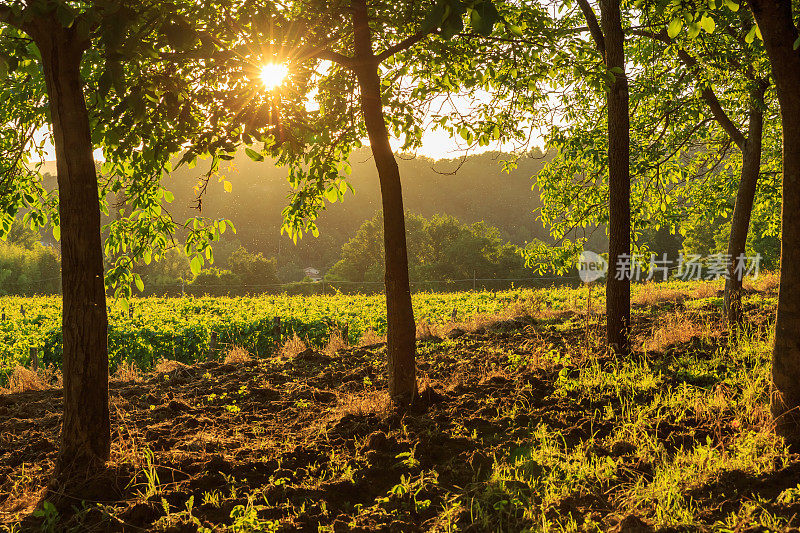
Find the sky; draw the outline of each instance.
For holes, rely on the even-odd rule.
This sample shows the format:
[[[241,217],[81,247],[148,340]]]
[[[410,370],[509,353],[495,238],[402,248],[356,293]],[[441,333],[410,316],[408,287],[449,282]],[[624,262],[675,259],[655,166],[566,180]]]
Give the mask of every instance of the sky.
[[[416,151],[416,155],[426,156],[435,160],[442,159],[453,159],[465,155],[465,145],[463,139],[457,136],[453,138],[443,129],[434,129],[428,128],[423,135],[422,147]],[[448,113],[454,111],[455,106],[462,110],[469,110],[471,105],[468,100],[458,95],[449,96],[446,104],[444,99],[434,101],[431,105],[431,109],[436,109],[440,113]],[[475,146],[469,150],[469,154],[481,153],[487,151],[497,150],[511,152],[520,147],[512,143],[503,144],[494,142],[482,147]],[[285,76],[285,71],[275,75],[277,67],[270,65],[265,65],[261,77],[262,83],[281,82],[272,78],[277,75],[281,77]],[[51,143],[47,143],[44,161],[55,161],[55,150]],[[318,109],[314,91],[310,95],[306,108],[310,111]],[[491,99],[489,93],[476,95],[476,103],[484,103]],[[402,140],[393,138],[390,143],[395,151],[399,151],[402,147]],[[35,137],[36,142],[40,142],[48,130],[42,128]],[[99,162],[104,160],[101,150],[95,150],[94,156]],[[541,145],[541,135],[534,135],[532,140],[534,145]],[[323,62],[319,72],[324,73],[329,69],[328,62]],[[369,145],[365,138],[364,144]]]
[[[442,159],[452,159],[464,156],[466,147],[464,141],[458,135],[454,138],[441,128],[437,129],[428,128],[423,135],[422,147],[416,151],[416,155],[426,156],[435,160]],[[520,147],[514,143],[502,143],[492,142],[488,146],[478,147],[477,145],[469,150],[469,155],[473,154],[496,150],[511,152]],[[468,101],[456,94],[449,99],[463,111],[470,108]],[[45,161],[55,161],[55,147],[49,142],[45,148]],[[446,113],[453,111],[453,104],[446,104],[434,102],[431,108]],[[396,152],[401,150],[403,142],[399,139],[391,138],[391,145]],[[306,107],[311,111],[317,107],[313,92],[309,98],[309,103]],[[44,128],[35,134],[35,142],[39,143],[48,131]],[[541,131],[533,136],[532,145],[541,145]],[[94,151],[94,156],[97,161],[104,161],[102,151],[98,149]],[[482,97],[478,96],[477,102],[482,102],[482,98],[489,99],[489,94]],[[364,144],[369,145],[365,138]]]

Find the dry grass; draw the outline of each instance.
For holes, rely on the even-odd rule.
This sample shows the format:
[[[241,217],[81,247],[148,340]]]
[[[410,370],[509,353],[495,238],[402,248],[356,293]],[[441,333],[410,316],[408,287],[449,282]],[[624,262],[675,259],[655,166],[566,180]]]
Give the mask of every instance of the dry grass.
[[[240,346],[232,346],[227,352],[224,359],[225,364],[230,364],[243,363],[252,361],[252,357],[248,351],[244,348]]]
[[[157,363],[154,369],[156,373],[167,373],[172,372],[176,370],[183,369],[188,366],[177,361],[161,358]]]
[[[22,516],[32,513],[47,487],[41,485],[40,481],[44,472],[53,467],[51,464],[35,464],[23,463],[7,476],[4,481],[0,482],[0,494],[9,495],[0,505],[0,523],[18,519]],[[15,531],[13,528],[7,531]]]
[[[330,334],[328,341],[322,352],[329,356],[333,356],[340,350],[348,348],[349,346],[341,331],[337,330],[333,330]]]
[[[713,282],[700,283],[697,288],[691,293],[692,298],[697,298],[697,299],[713,297],[717,296],[720,291],[724,290],[724,281],[723,279]]]
[[[138,367],[133,361],[123,361],[117,368],[117,369],[113,376],[114,380],[122,382],[138,382],[141,378]]]
[[[688,295],[680,290],[664,287],[661,284],[649,282],[638,288],[631,298],[631,303],[634,305],[651,306],[666,302],[672,302],[679,303],[684,301]]]
[[[48,387],[61,388],[63,387],[63,376],[60,370],[58,370],[53,363],[37,370],[37,373],[43,381]]]
[[[751,279],[749,278],[744,281],[744,285],[746,289],[753,289],[762,292],[777,292],[780,280],[779,272],[761,272],[757,279]]]
[[[22,366],[18,365],[14,369],[9,379],[9,384],[7,388],[2,390],[3,393],[16,393],[28,391],[37,391],[49,389],[49,384],[45,377],[33,371]]]
[[[504,322],[517,319],[529,319],[532,315],[530,306],[518,302],[510,306],[501,313],[489,314],[483,313],[473,315],[461,321],[453,320],[439,324],[432,324],[426,321],[420,322],[417,326],[417,340],[426,340],[445,337],[451,332],[455,330],[461,330],[465,332],[472,333],[482,329],[487,329]]]
[[[387,339],[385,335],[382,336],[378,334],[371,328],[364,332],[359,341],[359,346],[370,346],[379,344],[387,342]]]
[[[416,328],[416,339],[424,341],[432,339],[438,336],[434,333],[434,329],[438,331],[438,327],[432,325],[426,321],[421,321]]]
[[[307,343],[296,334],[285,342],[278,352],[280,356],[292,358],[296,356],[307,349]]]
[[[375,390],[340,396],[336,412],[338,416],[343,416],[349,414],[359,416],[363,416],[371,414],[379,414],[388,412],[391,406],[391,402],[388,394],[384,391],[373,391]]]
[[[519,318],[528,314],[526,308],[516,306],[512,306],[507,312],[500,315],[480,314],[475,315],[464,321],[455,324],[454,327],[469,332],[474,332],[482,328],[488,328],[500,322],[512,319]],[[451,329],[455,329],[449,327],[449,325],[444,325]]]
[[[484,313],[476,314],[461,320],[450,320],[446,322],[437,324],[426,321],[420,321],[416,327],[416,340],[423,341],[445,337],[454,330],[461,330],[469,333],[473,333],[481,329],[490,328],[496,324],[510,320],[545,315],[560,316],[569,311],[554,311],[543,308],[531,299],[513,303],[501,313],[488,314]],[[370,328],[362,336],[359,342],[359,346],[368,346],[386,342],[386,336],[379,336]]]
[[[697,337],[702,338],[716,337],[720,333],[712,323],[695,321],[687,313],[677,313],[666,316],[661,323],[654,327],[650,338],[644,337],[640,339],[642,349],[646,351],[662,351],[670,347],[688,342]]]
[[[112,438],[111,451],[112,460],[109,463],[113,465],[132,464],[136,471],[140,471],[143,467],[142,454],[142,445],[139,440],[141,436],[137,433],[135,425],[130,423],[127,409],[132,407],[122,396],[114,396],[111,402],[111,408],[115,411],[118,421],[116,438]]]

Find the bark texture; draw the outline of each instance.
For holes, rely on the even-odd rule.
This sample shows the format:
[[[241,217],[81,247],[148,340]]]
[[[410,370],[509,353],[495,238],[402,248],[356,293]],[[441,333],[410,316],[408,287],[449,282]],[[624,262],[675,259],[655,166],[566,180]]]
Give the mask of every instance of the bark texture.
[[[378,58],[374,56],[366,0],[357,0],[352,3],[354,34],[354,67],[361,91],[360,103],[373,155],[379,176],[384,220],[385,284],[387,307],[387,341],[389,392],[394,404],[405,405],[412,401],[417,393],[415,359],[416,328],[412,306],[409,279],[405,221],[401,183],[398,165],[390,144],[382,106]]]
[[[101,465],[110,457],[110,433],[108,389],[107,318],[102,252],[100,211],[97,180],[88,115],[83,92],[80,68],[81,59],[88,43],[79,41],[73,29],[64,29],[56,20],[48,24],[41,24],[32,32],[41,52],[51,114],[56,154],[60,207],[63,303],[63,362],[64,410],[58,472]]]
[[[781,112],[783,143],[782,221],[780,282],[772,371],[771,409],[778,433],[784,436],[792,446],[800,444],[800,350],[800,227],[793,218],[800,210],[800,50],[794,50],[793,45],[799,34],[793,20],[791,0],[747,0],[763,37],[764,45],[770,60]]]
[[[629,272],[618,272],[619,258],[630,257],[630,175],[629,166],[630,148],[629,95],[628,82],[625,72],[624,37],[621,21],[620,0],[600,0],[601,24],[604,40],[606,69],[615,70],[614,79],[607,93],[608,117],[609,212],[609,272],[606,285],[607,342],[617,355],[624,355],[630,352],[629,336],[630,330],[630,281]]]

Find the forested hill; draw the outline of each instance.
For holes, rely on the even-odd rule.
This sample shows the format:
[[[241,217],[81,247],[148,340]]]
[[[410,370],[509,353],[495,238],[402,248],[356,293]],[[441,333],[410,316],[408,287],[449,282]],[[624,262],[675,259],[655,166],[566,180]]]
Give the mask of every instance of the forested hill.
[[[210,217],[223,217],[231,219],[237,227],[239,241],[249,250],[277,257],[279,263],[294,262],[302,265],[329,266],[338,259],[342,244],[352,237],[360,225],[380,209],[380,194],[377,174],[368,147],[354,153],[351,158],[353,170],[350,179],[356,194],[347,194],[343,203],[330,204],[319,220],[320,237],[316,239],[309,235],[295,246],[284,236],[279,242],[279,231],[289,189],[285,168],[277,168],[268,162],[254,162],[241,152],[227,169],[223,164],[223,175],[233,184],[232,193],[225,192],[221,182],[214,179],[202,201],[203,215]],[[509,241],[519,245],[536,238],[545,239],[546,233],[533,212],[540,204],[537,192],[531,191],[532,177],[543,167],[544,159],[540,152],[536,151],[520,160],[517,169],[507,174],[501,170],[501,161],[509,156],[495,152],[469,156],[462,164],[461,159],[434,161],[425,157],[399,158],[406,210],[426,216],[441,213],[449,214],[466,223],[483,221],[500,229]],[[176,193],[172,211],[177,219],[193,215],[195,203],[193,189],[198,177],[207,167],[210,160],[200,161],[194,169],[180,168],[163,185]]]

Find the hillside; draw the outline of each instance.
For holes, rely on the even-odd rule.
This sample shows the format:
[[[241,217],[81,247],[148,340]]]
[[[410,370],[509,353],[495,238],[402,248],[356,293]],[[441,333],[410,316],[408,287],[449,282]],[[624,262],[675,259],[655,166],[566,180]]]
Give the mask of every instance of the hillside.
[[[237,235],[220,244],[223,255],[241,244],[253,252],[276,258],[279,271],[285,272],[288,264],[296,267],[315,266],[326,270],[338,260],[342,245],[350,239],[363,222],[373,217],[381,208],[379,182],[369,148],[362,148],[351,155],[352,173],[350,177],[355,193],[346,195],[343,203],[330,204],[318,220],[321,235],[317,238],[309,235],[295,244],[285,236],[281,237],[282,211],[286,206],[290,188],[286,179],[287,169],[275,167],[271,162],[255,163],[241,151],[233,160],[223,165],[221,175],[234,186],[229,194],[220,181],[213,179],[202,201],[202,215],[211,218],[226,218],[232,220],[237,229]],[[488,152],[459,159],[435,161],[426,157],[398,157],[403,182],[406,211],[427,217],[439,214],[450,215],[467,224],[483,221],[499,229],[504,239],[519,245],[537,239],[548,240],[548,232],[536,218],[536,211],[541,204],[537,191],[532,190],[533,178],[548,158],[536,149],[520,160],[517,168],[508,174],[501,171],[501,161],[511,156],[497,152]],[[162,185],[174,193],[176,199],[169,210],[178,222],[198,214],[194,187],[211,160],[200,160],[195,168],[180,167]],[[55,164],[48,161],[42,168],[48,188],[55,188]],[[47,231],[41,235],[46,242],[54,244]]]
[[[278,258],[279,265],[292,260],[308,265],[328,267],[337,259],[342,245],[353,235],[363,221],[373,217],[381,205],[377,174],[368,149],[360,149],[351,158],[353,169],[351,180],[356,194],[347,194],[343,203],[330,205],[319,219],[320,237],[316,239],[310,236],[294,247],[286,237],[280,238],[279,231],[289,186],[285,178],[286,170],[267,163],[255,163],[241,152],[223,173],[233,185],[232,193],[226,193],[221,183],[211,183],[202,204],[204,216],[230,218],[238,229],[237,237],[249,250]],[[399,160],[403,181],[406,210],[428,217],[439,213],[451,215],[466,223],[483,221],[500,229],[509,241],[519,244],[538,238],[545,239],[547,234],[540,222],[536,221],[534,212],[540,204],[537,193],[531,190],[531,177],[542,168],[543,160],[540,156],[523,158],[517,169],[509,174],[501,172],[500,160],[506,157],[498,153],[472,155],[463,162],[452,160],[435,161],[422,157]],[[195,169],[180,168],[164,184],[175,193],[174,214],[179,218],[193,215],[195,205],[193,187],[204,168],[202,160]]]

